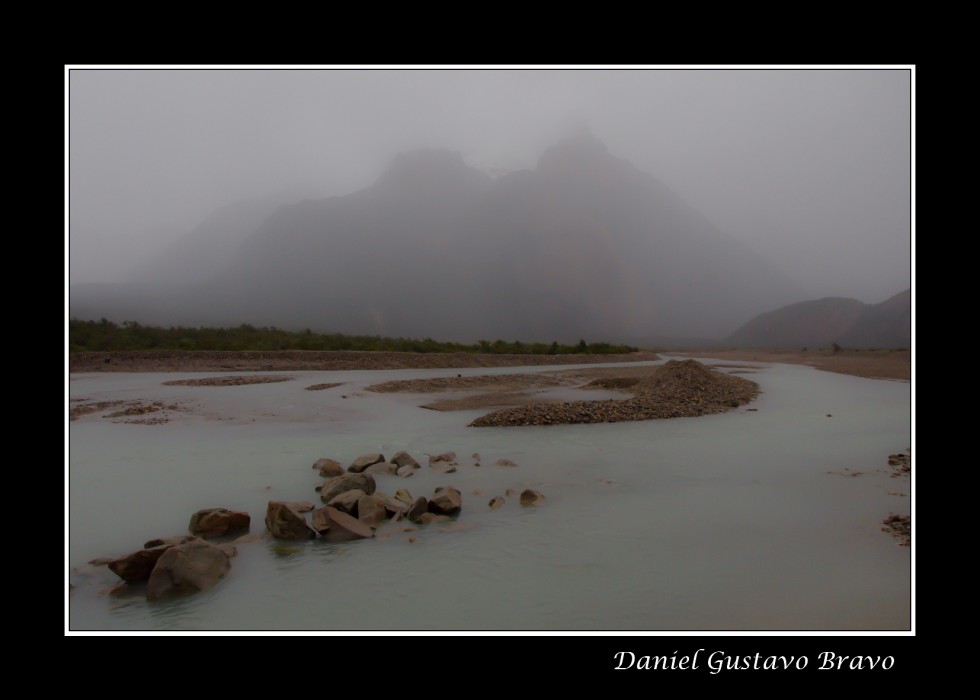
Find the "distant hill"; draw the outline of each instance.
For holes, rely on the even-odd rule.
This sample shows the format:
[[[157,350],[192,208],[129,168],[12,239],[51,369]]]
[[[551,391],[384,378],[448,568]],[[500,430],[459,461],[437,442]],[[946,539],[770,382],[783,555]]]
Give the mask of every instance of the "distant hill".
[[[534,169],[493,177],[466,165],[459,153],[429,149],[402,154],[374,185],[353,194],[282,206],[260,221],[254,218],[249,236],[209,236],[215,246],[186,245],[135,284],[71,287],[70,315],[80,319],[136,320],[143,324],[236,325],[240,323],[349,333],[443,338],[470,342],[480,339],[575,342],[581,338],[625,342],[654,337],[726,337],[743,321],[774,305],[804,298],[802,290],[755,252],[727,235],[651,175],[614,156],[592,135],[584,132],[547,149]]]
[[[909,347],[911,343],[911,290],[906,290],[879,304],[870,305],[851,298],[831,297],[789,305],[760,315],[745,324],[729,337],[728,342],[739,347],[827,347],[836,342],[843,347],[866,348],[876,347],[881,348]]]

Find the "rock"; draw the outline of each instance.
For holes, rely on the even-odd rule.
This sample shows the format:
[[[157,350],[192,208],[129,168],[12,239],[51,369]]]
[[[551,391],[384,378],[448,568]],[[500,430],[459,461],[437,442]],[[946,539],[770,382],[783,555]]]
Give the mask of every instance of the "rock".
[[[177,545],[171,544],[163,544],[158,546],[143,549],[129,554],[108,563],[109,569],[127,583],[137,583],[145,581],[149,578],[156,563],[166,550]]]
[[[405,465],[397,468],[396,474],[401,477],[406,478],[413,476],[415,474],[415,470],[419,467],[414,467],[411,465]]]
[[[200,537],[216,537],[248,531],[250,526],[250,515],[246,512],[231,511],[224,508],[212,508],[200,510],[193,514],[190,520],[189,529],[191,533]]]
[[[358,517],[358,503],[361,498],[366,495],[361,489],[353,489],[339,494],[328,502],[328,505],[354,517]]]
[[[116,558],[110,557],[98,557],[87,562],[90,566],[106,566],[112,562],[116,560]],[[144,544],[144,548],[148,548],[148,546]]]
[[[388,517],[386,507],[384,501],[376,495],[364,495],[359,500],[357,504],[357,518],[362,522],[372,527],[376,527],[385,521]]]
[[[238,553],[237,548],[234,544],[230,543],[223,543],[216,545],[229,559],[236,557]]]
[[[436,490],[434,497],[428,501],[428,511],[432,513],[451,516],[459,513],[461,509],[461,493],[456,489],[452,487],[441,487]]]
[[[405,504],[407,508],[411,507],[414,502],[414,500],[410,493],[407,489],[397,489],[394,495],[395,499]]]
[[[382,475],[395,475],[397,467],[393,464],[388,462],[380,462],[367,467],[364,471],[364,473],[368,473]]]
[[[504,458],[497,460],[494,464],[494,466],[510,467],[514,467],[519,466],[515,462],[509,459]]]
[[[408,511],[407,516],[409,520],[417,521],[422,514],[428,512],[428,500],[424,497],[420,497],[414,501],[414,502]]]
[[[294,502],[283,502],[293,510],[299,513],[303,513],[310,512],[315,509],[316,505],[311,502],[307,501],[298,501]]]
[[[199,592],[216,584],[231,568],[229,557],[218,547],[199,538],[185,544],[168,547],[159,558],[148,580],[146,592],[148,600],[156,600]]]
[[[165,544],[178,545],[197,539],[194,535],[180,535],[178,536],[172,536],[150,540],[144,543],[143,547],[147,549]]]
[[[532,489],[525,489],[520,496],[520,502],[522,506],[526,506],[537,505],[543,502],[546,498],[539,492]]]
[[[340,463],[332,459],[326,458],[321,458],[314,463],[313,468],[319,471],[320,476],[327,477],[340,476],[346,472]]]
[[[429,461],[430,467],[433,462],[444,461],[442,462],[455,463],[456,461],[456,453],[452,451],[447,452],[434,456],[429,455]]]
[[[347,470],[348,472],[357,473],[361,473],[368,467],[377,463],[384,462],[385,460],[384,456],[379,453],[369,453],[360,456],[351,463]]]
[[[324,539],[333,542],[339,542],[373,537],[373,531],[371,527],[355,518],[330,506],[326,506],[313,511],[313,518],[314,528],[323,535]]]
[[[495,496],[490,500],[488,505],[492,509],[497,509],[504,506],[506,502],[504,498],[500,496]]]
[[[237,545],[246,544],[266,539],[268,539],[269,533],[265,531],[243,535],[233,540],[231,544]]]
[[[311,539],[316,538],[316,533],[307,523],[303,516],[290,508],[287,503],[269,500],[265,520],[266,526],[270,533],[278,539],[292,540]]]
[[[457,472],[456,465],[443,460],[436,460],[438,461],[430,462],[429,466],[434,472],[442,474]]]
[[[369,495],[375,492],[376,488],[375,480],[371,474],[347,474],[329,479],[322,486],[320,492],[320,498],[324,503],[328,503],[336,496],[343,492],[355,489],[359,489]]]
[[[472,458],[476,461],[479,462],[481,459],[480,454],[477,452],[476,452],[472,454]]]
[[[391,462],[399,467],[411,466],[414,470],[420,468],[420,464],[408,453],[404,451],[399,451],[392,457]]]
[[[391,518],[403,514],[407,512],[411,504],[407,504],[400,500],[382,494],[380,497],[388,517]],[[373,496],[378,497],[377,493]]]
[[[422,524],[427,524],[435,522],[451,522],[452,518],[447,515],[427,512],[420,515],[418,522]]]

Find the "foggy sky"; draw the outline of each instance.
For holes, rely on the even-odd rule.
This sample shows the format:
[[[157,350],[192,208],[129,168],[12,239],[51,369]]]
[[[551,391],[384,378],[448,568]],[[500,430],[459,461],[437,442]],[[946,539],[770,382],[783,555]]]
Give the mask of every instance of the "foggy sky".
[[[874,304],[910,286],[911,79],[909,70],[230,70],[72,70],[69,74],[69,234],[71,282],[121,281],[136,265],[193,228],[215,209],[244,198],[280,193],[284,201],[347,194],[372,184],[399,151],[441,146],[461,152],[468,166],[514,170],[534,167],[544,149],[586,125],[611,151],[660,179],[724,231],[753,247],[801,284],[813,296],[849,296]]]

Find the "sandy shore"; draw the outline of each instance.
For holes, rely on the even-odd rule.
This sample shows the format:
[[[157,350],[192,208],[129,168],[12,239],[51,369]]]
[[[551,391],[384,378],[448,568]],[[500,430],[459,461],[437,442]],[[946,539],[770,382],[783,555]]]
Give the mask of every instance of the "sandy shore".
[[[69,354],[69,371],[74,372],[203,372],[226,371],[283,371],[448,368],[457,368],[586,364],[651,361],[661,359],[657,354],[650,352],[602,355],[598,354],[540,355],[508,354],[428,353],[329,351],[272,351],[268,352],[200,351],[121,351],[73,353]]]
[[[706,351],[693,349],[664,354],[674,354],[698,358],[710,358],[728,360],[800,364],[812,366],[820,370],[869,378],[900,380],[910,381],[911,377],[911,350],[844,350],[834,353],[828,349],[817,349],[804,352],[799,350],[736,350]]]

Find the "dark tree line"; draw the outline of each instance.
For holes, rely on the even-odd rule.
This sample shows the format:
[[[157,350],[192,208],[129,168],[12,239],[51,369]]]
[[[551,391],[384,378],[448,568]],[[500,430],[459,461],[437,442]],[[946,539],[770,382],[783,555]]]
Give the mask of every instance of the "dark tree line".
[[[430,338],[414,339],[328,333],[315,333],[308,329],[296,332],[270,327],[257,328],[246,323],[234,328],[186,327],[154,327],[128,321],[118,324],[103,319],[99,321],[70,320],[69,325],[69,345],[71,351],[178,350],[231,351],[321,350],[424,352],[448,353],[455,352],[505,354],[609,354],[635,352],[637,347],[581,341],[576,344],[508,342],[500,339],[493,341],[481,340],[474,344],[436,341]]]

